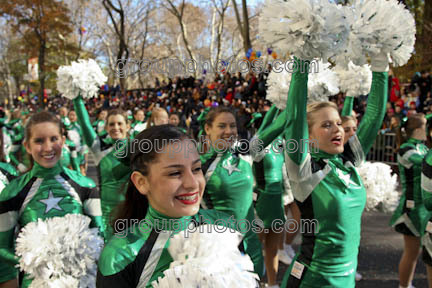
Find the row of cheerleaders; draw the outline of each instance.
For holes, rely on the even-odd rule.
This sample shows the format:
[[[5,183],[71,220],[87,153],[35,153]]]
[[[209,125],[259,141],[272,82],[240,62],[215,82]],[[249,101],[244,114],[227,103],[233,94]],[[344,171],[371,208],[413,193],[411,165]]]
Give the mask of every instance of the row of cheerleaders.
[[[30,223],[69,214],[83,214],[91,217],[91,226],[98,228],[105,241],[104,249],[98,261],[97,287],[150,287],[169,268],[174,256],[169,254],[170,237],[160,231],[175,229],[165,220],[188,221],[195,219],[198,226],[202,215],[209,222],[232,217],[236,220],[247,219],[251,224],[256,217],[262,219],[265,228],[270,229],[274,219],[285,219],[283,195],[287,191],[284,174],[289,178],[290,189],[303,219],[318,221],[320,229],[303,233],[301,247],[286,272],[281,287],[355,287],[355,278],[360,240],[361,218],[366,202],[366,191],[357,169],[365,160],[365,156],[372,146],[384,117],[387,98],[388,65],[386,58],[372,59],[373,79],[366,112],[358,128],[344,130],[343,124],[356,125],[355,118],[350,117],[354,98],[348,96],[341,116],[335,105],[329,102],[317,102],[308,105],[308,68],[293,73],[285,111],[272,106],[266,114],[261,125],[253,139],[260,139],[267,148],[277,139],[293,139],[300,143],[302,139],[317,139],[320,151],[311,152],[305,147],[294,152],[275,153],[273,149],[237,149],[227,140],[237,134],[235,115],[226,107],[213,108],[206,115],[203,130],[212,144],[221,139],[233,149],[222,149],[210,145],[204,154],[180,152],[174,155],[136,149],[125,158],[116,157],[115,142],[129,137],[127,117],[121,110],[108,111],[105,134],[94,130],[81,95],[72,100],[78,124],[74,122],[85,144],[93,155],[98,172],[99,186],[76,170],[71,170],[61,161],[63,138],[60,120],[46,111],[32,115],[22,133],[25,140],[22,146],[30,157],[30,170],[19,177],[13,165],[0,163],[1,181],[4,187],[0,195],[0,283],[15,283],[18,278],[17,257],[14,249],[18,231]],[[400,148],[398,159],[403,187],[403,196],[391,222],[410,245],[421,245],[414,241],[422,236],[423,258],[429,269],[432,269],[431,214],[428,209],[432,209],[432,154],[422,143],[426,136],[426,118],[419,113],[407,119],[405,126],[408,139]],[[133,135],[136,140],[155,142],[165,140],[192,141],[188,135],[165,121],[160,121]],[[243,233],[243,238],[239,247],[253,262],[254,272],[262,278],[267,267],[267,279],[273,263],[264,263],[261,243],[257,234],[250,230]],[[149,232],[131,226],[124,237],[117,237],[113,228],[114,219],[144,220],[155,225]],[[408,287],[412,278],[412,255],[404,253],[405,276],[401,276],[401,287]],[[30,287],[33,279],[27,274],[19,276],[21,287]],[[308,66],[310,62],[296,59],[296,65]],[[253,201],[254,189],[258,195],[255,207]],[[264,236],[265,246],[272,238]]]

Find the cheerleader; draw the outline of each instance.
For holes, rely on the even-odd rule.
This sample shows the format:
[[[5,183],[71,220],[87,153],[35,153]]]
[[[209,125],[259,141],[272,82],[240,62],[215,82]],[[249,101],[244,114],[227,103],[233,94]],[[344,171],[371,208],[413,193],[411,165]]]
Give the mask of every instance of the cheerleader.
[[[67,138],[73,141],[74,142],[77,149],[77,156],[80,169],[82,175],[86,175],[87,168],[87,164],[88,148],[86,144],[84,142],[81,128],[77,121],[77,116],[74,110],[71,110],[68,115],[69,118],[71,123],[70,128],[67,133]]]
[[[196,150],[192,151],[189,147],[195,147],[191,138],[170,124],[156,127],[150,127],[140,133],[136,139],[137,146],[132,151],[130,166],[133,172],[130,178],[125,201],[121,206],[114,229],[116,233],[105,247],[100,257],[98,266],[97,287],[105,288],[151,287],[152,282],[163,276],[163,272],[169,268],[173,259],[168,250],[170,236],[187,228],[189,224],[198,225],[205,223],[212,224],[217,219],[220,224],[229,222],[229,215],[214,211],[198,209],[206,185],[199,156]],[[160,151],[153,149],[139,149],[137,144],[143,141],[149,142]],[[177,141],[181,143],[181,152],[172,147],[171,141]],[[124,222],[133,224],[126,231]],[[121,225],[123,230],[115,229]]]
[[[178,126],[180,125],[180,119],[179,115],[175,113],[171,113],[169,117],[169,124],[170,124],[177,127],[181,130],[183,131],[181,132],[187,133],[186,129],[182,127]]]
[[[101,136],[105,134],[105,123],[107,116],[107,112],[106,110],[102,110],[98,115],[98,116],[97,120],[92,123],[92,126],[98,135],[99,136]]]
[[[3,139],[2,130],[0,130],[0,183],[0,194],[1,194],[3,190],[12,180],[18,176],[18,172],[16,171],[15,167],[10,164],[6,161],[7,157],[7,153],[5,153],[5,146],[3,143]]]
[[[129,178],[130,170],[128,166],[123,163],[121,158],[116,156],[115,143],[119,140],[121,141],[127,139],[127,134],[129,127],[125,113],[121,110],[111,110],[107,117],[107,123],[105,126],[107,133],[103,136],[98,136],[92,128],[88,113],[86,109],[82,98],[79,96],[73,100],[74,105],[74,109],[78,117],[78,121],[80,125],[85,143],[93,154],[98,173],[101,204],[105,233],[104,237],[106,242],[111,237],[110,220],[111,212],[120,202],[124,200],[124,191],[123,187]]]
[[[64,122],[63,121],[62,128],[63,136],[63,140],[64,144],[62,150],[61,159],[60,161],[62,166],[67,168],[73,170],[80,172],[80,169],[78,160],[78,156],[76,146],[74,142],[66,138],[67,134],[66,130],[64,126]]]
[[[278,268],[278,259],[277,254],[279,245],[284,235],[279,231],[273,231],[272,223],[276,220],[284,223],[285,219],[283,201],[284,188],[283,181],[283,166],[284,162],[282,138],[278,137],[275,142],[271,144],[264,150],[268,151],[260,162],[253,162],[253,170],[257,185],[255,190],[257,197],[255,208],[257,215],[263,222],[263,227],[268,232],[261,233],[260,237],[264,247],[265,254],[264,259],[266,270],[268,287],[278,287],[276,284],[276,279]],[[278,109],[274,104],[266,114],[257,132],[259,134],[270,125],[272,121],[277,117]]]
[[[399,265],[399,275],[400,287],[410,287],[414,274],[417,261],[420,251],[420,241],[426,227],[430,214],[425,207],[423,201],[423,195],[421,189],[421,174],[423,161],[428,149],[423,143],[426,139],[426,119],[423,114],[414,114],[403,124],[406,133],[407,139],[400,147],[397,156],[401,182],[402,184],[402,194],[398,208],[395,211],[391,219],[390,224],[398,232],[404,235],[404,250]]]
[[[143,110],[140,109],[136,109],[133,115],[134,121],[131,125],[131,129],[130,132],[131,138],[135,138],[142,130],[146,129],[146,123],[144,123],[144,118],[145,116]]]
[[[103,232],[99,195],[92,180],[62,166],[60,162],[63,139],[61,132],[61,123],[59,119],[47,112],[40,112],[31,118],[26,128],[24,145],[31,158],[33,165],[30,171],[10,182],[0,195],[0,283],[5,282],[12,287],[16,287],[16,280],[18,273],[16,266],[17,262],[14,251],[14,235],[16,226],[23,227],[29,223],[42,219],[63,216],[67,214],[87,214],[92,220],[91,227],[99,227]],[[28,287],[32,280],[25,275],[21,287]]]
[[[354,97],[347,96],[345,99],[344,105],[343,109],[341,113],[342,127],[344,130],[344,146],[348,141],[357,131],[357,120],[354,116],[350,115],[352,114],[352,110],[353,102]],[[360,281],[363,277],[360,273],[356,272],[355,279],[356,281]]]
[[[317,226],[311,225],[303,234],[301,248],[286,273],[281,287],[338,287],[342,288],[355,287],[355,276],[360,239],[361,217],[366,201],[366,193],[360,177],[355,167],[361,164],[373,143],[384,116],[387,97],[388,62],[386,54],[372,59],[373,79],[366,112],[357,134],[351,137],[346,145],[343,145],[344,132],[337,107],[333,102],[317,102],[307,106],[309,61],[295,60],[296,71],[292,76],[287,103],[287,118],[293,123],[286,129],[285,140],[293,143],[290,150],[284,149],[287,153],[285,159],[294,197],[299,207],[303,223],[316,223]],[[312,142],[311,148],[319,151],[310,151],[308,141]]]
[[[261,162],[265,155],[265,148],[282,133],[287,124],[285,112],[281,113],[273,123],[257,134],[248,142],[239,142],[247,145],[236,146],[237,132],[237,125],[235,116],[230,108],[222,106],[211,110],[206,116],[204,128],[207,138],[202,147],[208,147],[209,151],[201,156],[207,184],[202,203],[204,208],[221,211],[233,216],[238,221],[249,223],[249,229],[245,226],[244,234],[246,246],[245,250],[254,263],[256,273],[262,276],[264,271],[261,245],[253,227],[254,214],[253,203],[253,189],[254,179],[251,165],[253,161]]]

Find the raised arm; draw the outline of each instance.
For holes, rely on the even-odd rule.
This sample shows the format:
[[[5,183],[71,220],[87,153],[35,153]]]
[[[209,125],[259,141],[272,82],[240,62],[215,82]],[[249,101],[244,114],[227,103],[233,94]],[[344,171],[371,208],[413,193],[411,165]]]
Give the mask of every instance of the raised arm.
[[[292,151],[287,151],[288,156],[296,165],[300,165],[306,159],[308,144],[306,140],[309,138],[307,121],[307,103],[308,89],[307,85],[308,81],[309,61],[302,61],[295,58],[296,72],[292,75],[285,112],[286,114],[286,121],[291,124],[286,127],[284,135],[286,141],[296,141],[298,150]]]
[[[354,97],[350,96],[346,96],[344,101],[344,105],[341,114],[341,116],[350,116],[352,112],[353,108],[354,101]]]
[[[381,55],[372,60],[372,70],[373,72],[371,89],[369,95],[365,114],[359,126],[357,133],[358,138],[363,150],[363,152],[366,156],[373,144],[380,128],[385,115],[386,106],[388,95],[387,96],[388,86],[388,64],[387,55]]]
[[[89,148],[92,147],[95,140],[97,136],[95,131],[94,131],[87,111],[83,100],[81,96],[79,96],[73,100],[74,108],[75,111],[77,115],[78,122],[81,128],[83,137],[85,143]]]

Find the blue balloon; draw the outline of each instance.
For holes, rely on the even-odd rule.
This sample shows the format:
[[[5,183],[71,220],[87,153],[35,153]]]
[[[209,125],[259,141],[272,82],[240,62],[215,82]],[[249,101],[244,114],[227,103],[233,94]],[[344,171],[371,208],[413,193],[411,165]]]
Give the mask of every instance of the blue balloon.
[[[162,94],[159,90],[157,93],[157,96],[161,96]]]
[[[251,48],[249,48],[247,52],[249,53],[249,54],[253,52],[253,49]]]
[[[257,51],[256,54],[256,55],[258,59],[261,55],[261,51]]]

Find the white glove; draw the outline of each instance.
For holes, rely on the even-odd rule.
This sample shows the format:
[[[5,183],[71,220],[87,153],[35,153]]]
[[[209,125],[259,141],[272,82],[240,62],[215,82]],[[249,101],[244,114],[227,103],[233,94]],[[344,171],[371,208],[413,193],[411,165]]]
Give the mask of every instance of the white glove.
[[[17,167],[18,169],[21,173],[25,173],[28,169],[24,164],[20,163],[19,163]]]
[[[374,72],[388,72],[389,70],[389,61],[390,63],[389,55],[386,53],[379,53],[381,54],[372,55],[371,58],[371,70]]]

